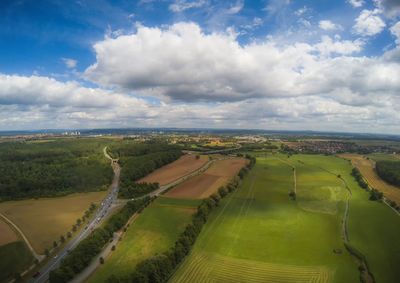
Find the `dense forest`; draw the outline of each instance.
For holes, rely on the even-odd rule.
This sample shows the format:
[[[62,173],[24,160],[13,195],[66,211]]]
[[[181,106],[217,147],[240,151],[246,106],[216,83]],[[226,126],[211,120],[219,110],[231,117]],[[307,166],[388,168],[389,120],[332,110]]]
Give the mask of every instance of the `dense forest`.
[[[113,157],[117,157],[121,166],[120,188],[121,190],[120,197],[130,198],[139,196],[149,192],[159,187],[155,185],[138,185],[134,183],[136,181],[150,173],[156,169],[177,159],[182,155],[180,148],[175,146],[164,143],[156,142],[137,143],[130,141],[127,141],[110,147],[110,152]]]
[[[102,151],[109,141],[101,139],[54,139],[56,140],[41,142],[16,142],[0,143],[0,201],[36,197],[47,197],[65,195],[70,193],[88,191],[95,191],[107,189],[113,177],[113,172],[108,161],[104,156]]]
[[[376,171],[380,178],[393,185],[400,187],[400,161],[377,161],[376,164]]]

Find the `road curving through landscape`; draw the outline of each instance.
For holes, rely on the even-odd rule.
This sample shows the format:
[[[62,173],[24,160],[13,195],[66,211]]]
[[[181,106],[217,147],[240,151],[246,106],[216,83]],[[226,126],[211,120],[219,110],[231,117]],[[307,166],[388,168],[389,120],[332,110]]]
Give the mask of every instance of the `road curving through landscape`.
[[[30,280],[30,282],[41,283],[48,282],[50,272],[54,269],[58,267],[63,259],[68,255],[69,251],[73,249],[84,239],[96,228],[104,221],[111,212],[111,205],[113,205],[118,196],[120,172],[120,167],[117,159],[113,159],[107,152],[107,147],[104,147],[103,152],[105,157],[110,160],[114,173],[114,177],[112,182],[110,186],[110,191],[104,199],[100,206],[94,214],[90,220],[85,228],[80,230],[77,235],[73,238],[59,251],[55,255],[53,254],[49,260],[38,272],[39,276]]]

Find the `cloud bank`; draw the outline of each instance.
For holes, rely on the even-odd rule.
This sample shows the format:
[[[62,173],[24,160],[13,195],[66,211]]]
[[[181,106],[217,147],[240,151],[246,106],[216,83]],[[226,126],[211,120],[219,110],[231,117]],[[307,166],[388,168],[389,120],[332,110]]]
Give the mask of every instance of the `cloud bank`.
[[[391,24],[390,31],[398,44],[381,56],[370,57],[360,56],[366,42],[364,36],[354,40],[345,40],[337,36],[322,35],[315,43],[300,42],[282,44],[272,36],[244,44],[240,43],[234,32],[205,32],[199,25],[189,22],[181,22],[169,26],[159,27],[138,26],[135,32],[128,34],[118,34],[95,43],[93,47],[97,60],[83,72],[83,76],[88,82],[68,81],[64,82],[45,76],[0,75],[0,129],[20,129],[33,125],[37,128],[73,127],[77,128],[98,127],[132,127],[139,126],[260,128],[273,129],[301,129],[382,132],[395,132],[400,130],[400,75],[400,71],[399,22]],[[360,30],[362,36],[376,34],[377,30],[368,21],[366,28]],[[364,9],[359,16],[367,12],[368,18],[379,15]],[[332,25],[323,22],[324,27],[330,30]]]

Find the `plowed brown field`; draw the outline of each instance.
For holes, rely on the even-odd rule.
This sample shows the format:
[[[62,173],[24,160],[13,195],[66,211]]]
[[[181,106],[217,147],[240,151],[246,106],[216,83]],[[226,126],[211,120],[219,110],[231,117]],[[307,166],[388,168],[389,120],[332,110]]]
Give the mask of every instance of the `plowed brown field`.
[[[181,198],[198,199],[205,198],[217,191],[219,187],[227,184],[239,171],[247,162],[247,160],[242,158],[230,158],[232,159],[221,160],[215,161],[205,172],[186,181],[182,183],[166,193],[165,196],[170,197],[177,198]]]
[[[161,186],[172,182],[198,169],[204,165],[208,160],[208,156],[204,155],[200,156],[197,160],[195,155],[188,154],[183,156],[177,160],[152,172],[152,173],[141,179],[137,182],[144,182],[153,183],[158,182]]]

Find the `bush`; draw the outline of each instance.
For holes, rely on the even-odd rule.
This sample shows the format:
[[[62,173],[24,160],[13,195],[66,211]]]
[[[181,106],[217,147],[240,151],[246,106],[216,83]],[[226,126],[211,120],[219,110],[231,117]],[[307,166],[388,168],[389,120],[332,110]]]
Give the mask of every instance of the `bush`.
[[[360,187],[364,189],[368,189],[368,185],[364,180],[358,168],[353,168],[352,171],[351,175],[354,177],[360,186]]]
[[[377,189],[373,189],[370,191],[370,195],[369,200],[375,201],[380,200],[383,198],[383,193],[376,190]]]

